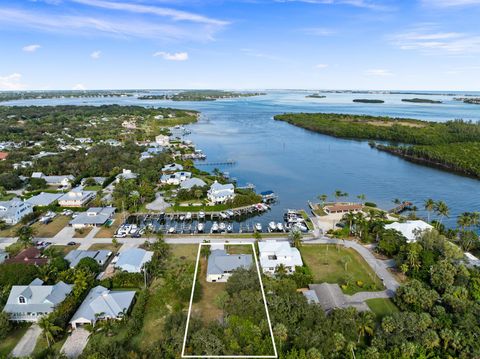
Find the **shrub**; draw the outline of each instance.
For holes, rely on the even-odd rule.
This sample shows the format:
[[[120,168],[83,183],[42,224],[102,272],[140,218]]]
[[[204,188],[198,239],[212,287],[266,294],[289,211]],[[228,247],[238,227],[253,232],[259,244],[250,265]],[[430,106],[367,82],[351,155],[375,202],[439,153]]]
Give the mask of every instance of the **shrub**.
[[[359,280],[357,282],[356,280],[356,285],[361,288],[362,288],[364,284],[363,281]]]
[[[365,202],[365,206],[372,207],[376,208],[377,206],[377,204],[372,202]]]

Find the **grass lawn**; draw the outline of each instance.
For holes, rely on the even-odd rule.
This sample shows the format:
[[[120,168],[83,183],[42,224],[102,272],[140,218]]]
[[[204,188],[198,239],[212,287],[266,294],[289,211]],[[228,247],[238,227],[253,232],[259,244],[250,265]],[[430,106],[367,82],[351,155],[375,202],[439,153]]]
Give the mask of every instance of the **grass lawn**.
[[[170,245],[172,256],[176,257],[180,259],[187,259],[192,261],[196,261],[198,250],[198,244],[173,244],[175,245]]]
[[[16,235],[16,231],[23,225],[20,223],[17,224],[12,226],[9,226],[5,229],[0,231],[0,237],[15,237]]]
[[[68,254],[70,252],[75,249],[78,249],[79,245],[80,244],[75,244],[77,245],[55,245],[49,246],[49,250],[51,248],[55,250],[58,250],[62,252],[64,256]]]
[[[111,243],[94,243],[96,244],[92,244],[89,248],[89,250],[108,250],[114,253],[116,253],[121,246],[116,247]]]
[[[386,298],[378,298],[374,299],[370,299],[365,301],[368,306],[376,316],[378,320],[380,320],[384,317],[393,313],[398,312],[398,308],[395,305],[390,299]]]
[[[314,226],[312,222],[307,213],[303,210],[301,210],[300,213],[301,214],[303,219],[304,219],[308,229],[312,231],[314,230]]]
[[[25,333],[29,327],[29,326],[25,325],[27,326],[20,326],[17,328],[13,329],[5,339],[0,340],[0,358],[6,358],[10,353],[21,338]]]
[[[31,355],[33,357],[36,355],[40,354],[40,353],[48,348],[48,345],[44,335],[40,335],[40,336],[37,341],[34,350]],[[51,348],[53,349],[55,353],[60,353],[60,351],[68,336],[66,334],[65,337],[56,342],[52,344]]]
[[[8,193],[4,196],[0,196],[0,201],[8,201],[17,196],[13,193]]]
[[[70,217],[61,215],[57,215],[51,222],[47,224],[43,224],[39,222],[34,223],[32,226],[33,229],[36,230],[36,236],[39,237],[52,238],[66,226],[67,226],[71,219]]]
[[[95,238],[112,238],[118,228],[121,224],[124,217],[123,213],[118,213],[114,215],[114,221],[111,226],[102,226],[95,236]]]
[[[370,267],[358,253],[354,249],[341,246],[304,244],[300,249],[304,263],[311,269],[316,284],[324,282],[333,283],[344,284],[347,276],[350,276],[350,285],[342,289],[345,294],[352,294],[362,291],[375,291],[383,289],[383,284]],[[357,281],[363,282],[362,288],[357,285]],[[345,269],[344,261],[347,261],[347,272]]]
[[[242,245],[244,244],[240,245],[226,245],[225,248],[228,254],[252,254],[253,256],[253,250],[252,245],[246,244],[248,245]]]
[[[73,237],[74,238],[84,238],[92,231],[93,227],[85,227],[87,228],[78,229],[80,230],[75,230]]]
[[[96,185],[92,186],[86,186],[84,189],[84,190],[89,191],[93,191],[97,192],[102,190],[102,186],[100,185]]]

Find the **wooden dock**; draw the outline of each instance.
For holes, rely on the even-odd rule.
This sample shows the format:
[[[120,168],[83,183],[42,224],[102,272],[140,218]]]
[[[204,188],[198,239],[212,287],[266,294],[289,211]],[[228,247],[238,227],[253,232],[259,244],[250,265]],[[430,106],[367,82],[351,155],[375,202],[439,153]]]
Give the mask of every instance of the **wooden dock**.
[[[388,211],[388,213],[395,214],[399,214],[407,210],[409,210],[412,208],[413,204],[413,203],[408,201],[404,201],[394,208]]]
[[[198,166],[224,166],[235,165],[236,163],[236,161],[232,160],[226,160],[226,161],[208,162],[201,162],[195,164]]]

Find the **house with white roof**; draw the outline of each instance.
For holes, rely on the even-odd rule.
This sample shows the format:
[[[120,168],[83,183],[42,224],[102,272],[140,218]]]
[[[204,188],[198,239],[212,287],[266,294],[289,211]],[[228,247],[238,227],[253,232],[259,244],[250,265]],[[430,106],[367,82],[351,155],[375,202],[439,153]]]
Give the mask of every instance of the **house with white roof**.
[[[178,185],[187,180],[188,179],[190,179],[192,174],[189,172],[176,172],[172,174],[165,174],[161,176],[160,181],[161,183],[166,184]]]
[[[183,166],[179,164],[175,163],[174,163],[166,165],[162,168],[162,172],[168,172],[183,171]]]
[[[95,227],[104,225],[108,221],[113,218],[116,208],[114,207],[91,207],[85,212],[80,213],[68,223],[76,229],[88,227]]]
[[[31,178],[37,178],[44,179],[49,186],[55,186],[60,187],[69,188],[74,180],[75,179],[73,175],[59,175],[49,176],[45,175],[41,172],[33,172],[31,176]]]
[[[211,186],[207,194],[207,199],[214,204],[221,204],[233,199],[235,196],[234,189],[234,185],[230,183],[226,184],[221,184],[215,181]]]
[[[92,289],[91,289],[87,296],[73,316],[70,322],[73,329],[86,324],[94,325],[99,320],[120,320],[132,305],[135,295],[135,291],[111,291],[102,286],[98,286]]]
[[[408,243],[416,242],[416,238],[421,232],[426,231],[433,229],[433,226],[421,220],[411,220],[402,223],[400,222],[394,222],[390,224],[385,225],[385,229],[393,229],[399,232],[406,238]]]
[[[112,252],[107,250],[77,250],[77,249],[69,252],[64,258],[66,260],[70,263],[70,268],[76,267],[80,261],[84,258],[91,258],[95,260],[101,267],[105,265],[112,254]]]
[[[54,285],[45,286],[43,281],[37,278],[28,285],[12,286],[8,299],[3,311],[10,314],[10,320],[20,322],[37,322],[42,316],[47,315],[53,311],[57,305],[63,301],[71,291],[73,286],[65,283],[61,281]]]
[[[137,178],[138,176],[137,174],[128,169],[123,169],[121,173],[116,176],[116,183],[119,183],[121,179],[122,180],[133,180]]]
[[[187,179],[181,183],[180,184],[180,188],[183,189],[189,190],[193,188],[194,187],[205,187],[206,185],[206,183],[202,180],[198,178],[191,178]]]
[[[161,146],[165,147],[169,146],[170,143],[169,136],[163,135],[157,135],[155,138],[155,142]]]
[[[96,195],[96,191],[88,191],[84,190],[82,186],[78,186],[71,190],[67,193],[63,195],[58,200],[59,205],[63,207],[83,207],[89,203],[90,201],[94,199]]]
[[[153,256],[153,252],[144,250],[139,248],[132,248],[121,252],[120,253],[116,262],[115,267],[127,272],[134,273],[138,273],[142,272],[143,268],[146,263],[150,262]]]
[[[208,259],[206,280],[209,282],[227,282],[233,271],[241,268],[248,269],[252,266],[253,262],[251,254],[228,254],[224,249],[212,249]]]
[[[23,217],[33,212],[33,205],[27,202],[21,200],[17,198],[14,198],[8,201],[0,201],[0,220],[3,220],[6,224],[13,225],[17,224]]]
[[[300,253],[298,249],[290,246],[289,242],[285,241],[266,240],[258,243],[259,248],[260,264],[264,273],[269,274],[275,274],[276,269],[282,264],[288,274],[295,272],[295,266],[303,266],[303,262]]]
[[[26,200],[26,202],[30,204],[35,207],[35,206],[42,207],[48,206],[52,204],[57,201],[58,201],[59,198],[63,196],[63,193],[52,193],[42,192],[39,194],[31,197]]]

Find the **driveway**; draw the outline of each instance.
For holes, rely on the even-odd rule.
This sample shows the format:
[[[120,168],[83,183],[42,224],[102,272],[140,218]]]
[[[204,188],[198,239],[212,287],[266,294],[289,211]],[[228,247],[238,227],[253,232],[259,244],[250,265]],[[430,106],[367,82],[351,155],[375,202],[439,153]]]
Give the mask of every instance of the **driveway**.
[[[75,330],[73,330],[72,334],[68,337],[63,346],[61,352],[65,354],[69,358],[76,358],[81,355],[88,341],[88,338],[90,334],[88,331],[82,328],[78,328]]]
[[[146,208],[149,210],[158,211],[164,211],[169,207],[172,205],[166,202],[165,203],[163,196],[159,193],[156,194],[156,198],[153,202],[146,204]]]
[[[35,323],[31,325],[31,326],[17,344],[13,350],[11,354],[14,357],[25,357],[30,355],[33,351],[35,347],[37,340],[42,332],[39,326]]]

